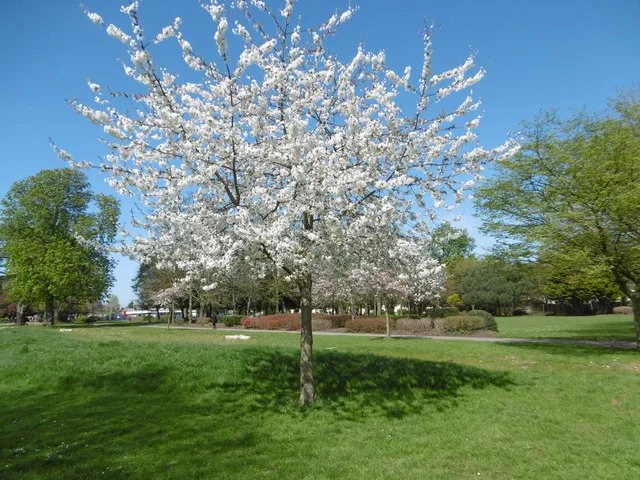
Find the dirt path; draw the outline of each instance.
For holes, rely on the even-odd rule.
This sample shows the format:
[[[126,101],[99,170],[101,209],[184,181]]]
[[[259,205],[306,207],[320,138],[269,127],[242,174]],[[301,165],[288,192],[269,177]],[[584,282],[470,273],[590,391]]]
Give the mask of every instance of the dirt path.
[[[541,344],[574,345],[597,346],[632,350],[637,348],[635,342],[627,341],[607,341],[585,340],[555,339],[508,338],[469,336],[440,336],[397,334],[391,338],[426,338],[436,340],[472,341],[481,342],[506,343]],[[246,334],[253,332],[295,334],[300,334],[296,331],[269,330],[220,327],[216,330],[234,332],[242,332]],[[341,331],[316,331],[313,335],[324,335],[329,336],[342,335],[372,337],[385,337],[385,334],[357,333],[348,333]],[[212,327],[186,326],[171,326],[172,329],[187,329],[212,330]],[[144,328],[167,328],[166,325],[159,325],[143,325]]]

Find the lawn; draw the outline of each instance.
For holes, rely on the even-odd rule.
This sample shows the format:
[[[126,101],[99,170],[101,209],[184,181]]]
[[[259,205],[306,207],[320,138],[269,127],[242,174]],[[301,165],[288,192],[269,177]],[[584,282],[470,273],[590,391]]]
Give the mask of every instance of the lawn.
[[[223,331],[122,327],[75,327],[70,333],[43,327],[11,327],[0,329],[0,478],[71,479],[81,478],[226,479],[345,479],[481,478],[502,479],[611,479],[640,478],[640,459],[637,454],[640,435],[640,354],[634,351],[571,345],[523,345],[367,337],[317,336],[315,340],[317,386],[320,399],[313,408],[301,409],[297,404],[298,335],[250,332],[249,342],[226,341]]]
[[[632,315],[564,316],[530,316],[507,317],[496,318],[500,332],[499,336],[505,338],[557,338],[579,340],[635,341],[635,330]]]

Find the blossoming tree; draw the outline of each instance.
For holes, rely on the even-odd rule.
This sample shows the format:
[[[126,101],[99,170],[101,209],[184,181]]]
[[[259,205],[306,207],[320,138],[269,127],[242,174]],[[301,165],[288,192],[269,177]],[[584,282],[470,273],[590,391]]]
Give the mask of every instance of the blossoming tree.
[[[148,35],[140,24],[137,1],[121,9],[131,22],[128,31],[104,22],[98,13],[86,12],[91,20],[124,45],[130,61],[123,63],[124,73],[142,88],[136,93],[106,92],[99,84],[88,83],[96,98],[92,106],[73,101],[72,106],[89,120],[104,127],[110,151],[102,165],[116,191],[137,196],[143,205],[135,222],[150,234],[135,237],[129,252],[141,259],[156,258],[197,278],[201,269],[225,270],[239,256],[246,259],[268,259],[287,273],[299,288],[302,325],[301,334],[300,403],[309,404],[316,399],[312,368],[312,285],[319,270],[347,253],[386,251],[401,236],[410,239],[413,226],[425,218],[433,218],[436,209],[462,199],[488,159],[508,153],[508,144],[490,152],[475,145],[478,103],[468,94],[448,112],[431,113],[430,105],[476,84],[484,75],[470,55],[460,66],[436,75],[431,72],[431,32],[424,33],[424,64],[416,76],[409,67],[399,74],[387,65],[384,52],[373,53],[360,46],[354,57],[345,62],[330,53],[326,43],[355,12],[351,7],[317,27],[303,28],[294,14],[294,0],[285,0],[280,11],[259,0],[238,0],[226,6],[215,0],[203,6],[213,21],[217,52],[206,59],[196,53],[182,31],[179,17],[155,35]],[[154,54],[155,45],[172,39],[178,43],[191,81],[184,80],[161,66]],[[397,98],[413,98],[416,107],[404,112]],[[58,148],[59,154],[74,163],[70,155]],[[123,99],[134,104],[123,107]]]

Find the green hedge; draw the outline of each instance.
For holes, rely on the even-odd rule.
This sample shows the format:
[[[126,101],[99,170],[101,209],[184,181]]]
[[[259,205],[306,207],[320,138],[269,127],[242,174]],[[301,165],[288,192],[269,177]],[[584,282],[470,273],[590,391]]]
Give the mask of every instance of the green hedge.
[[[466,315],[464,316],[456,316],[444,318],[443,321],[444,330],[448,332],[457,332],[479,330],[487,328],[484,318],[482,316],[470,315],[472,316]]]
[[[483,318],[485,322],[485,328],[489,330],[498,331],[498,327],[496,322],[493,316],[489,312],[482,310],[472,310],[464,314],[467,316],[478,316]]]
[[[222,316],[218,316],[218,322],[223,324],[228,327],[233,327],[240,326],[241,324],[241,319],[244,317],[240,315],[226,315]]]

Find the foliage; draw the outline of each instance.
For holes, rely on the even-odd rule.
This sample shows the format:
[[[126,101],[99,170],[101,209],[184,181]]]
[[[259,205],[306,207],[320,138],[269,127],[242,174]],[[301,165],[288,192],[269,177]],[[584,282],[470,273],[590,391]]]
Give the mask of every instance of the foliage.
[[[588,301],[604,299],[612,301],[623,296],[612,272],[611,267],[597,258],[593,258],[590,252],[584,249],[569,248],[548,253],[543,259],[551,265],[544,291],[553,300],[567,301],[575,299]]]
[[[95,194],[90,191],[87,179],[83,173],[69,169],[44,170],[22,181],[15,182],[1,203],[0,218],[0,242],[6,256],[7,296],[17,302],[43,303],[50,318],[64,305],[71,305],[101,299],[112,284],[113,261],[108,256],[107,248],[114,242],[119,212],[118,202],[113,197]]]
[[[449,295],[446,300],[448,305],[453,308],[460,309],[460,307],[464,306],[464,303],[458,293],[450,295]]]
[[[616,115],[596,116],[580,113],[567,120],[561,120],[553,112],[540,117],[532,123],[526,123],[523,130],[524,142],[520,153],[514,158],[501,161],[495,175],[476,193],[478,212],[484,217],[486,231],[496,231],[504,238],[529,248],[529,253],[542,254],[579,250],[596,264],[607,268],[621,291],[640,306],[640,211],[637,207],[640,203],[640,104],[637,96],[627,95],[614,100]],[[635,321],[640,343],[640,308],[636,308]]]
[[[460,281],[459,287],[462,300],[473,308],[480,307],[497,314],[506,310],[510,311],[519,305],[522,296],[529,288],[528,279],[518,265],[505,263],[497,259],[488,258],[478,263],[471,270],[467,271]]]
[[[632,307],[628,306],[618,306],[613,308],[613,313],[616,314],[630,315],[634,313]]]
[[[491,313],[483,310],[471,310],[463,314],[466,316],[479,316],[483,318],[485,323],[485,328],[489,330],[498,331],[498,326],[493,316]]]
[[[242,318],[241,323],[244,328],[249,329],[283,330],[300,330],[300,313],[294,313],[292,314],[282,314],[270,315],[262,317],[246,317]]]
[[[450,223],[443,223],[431,232],[431,237],[432,243],[431,247],[435,258],[440,262],[448,265],[454,262],[472,257],[475,246],[475,240],[469,236],[465,229],[453,227]]]
[[[82,324],[91,324],[101,321],[100,317],[92,315],[88,315],[90,316],[80,316],[76,317],[75,322],[75,323]]]
[[[457,316],[460,313],[457,308],[453,307],[436,307],[430,309],[426,311],[427,316],[431,318],[444,318],[453,316]]]
[[[458,316],[453,316],[442,319],[444,330],[448,332],[463,332],[486,329],[487,328],[487,324],[485,320],[482,316],[466,315],[462,315]]]
[[[354,333],[367,333],[386,334],[386,318],[372,317],[356,317],[355,319],[346,321],[345,326],[347,332]],[[396,319],[389,318],[391,329],[395,328]]]
[[[462,64],[438,75],[432,72],[431,32],[424,33],[424,64],[412,80],[410,67],[397,74],[389,65],[383,53],[367,52],[362,45],[348,62],[328,53],[327,45],[355,10],[350,7],[316,27],[301,25],[292,0],[281,11],[261,2],[235,2],[226,7],[215,2],[204,6],[214,25],[217,50],[205,56],[198,55],[184,36],[178,20],[164,28],[158,36],[146,38],[135,1],[123,9],[131,23],[130,34],[110,23],[105,32],[122,42],[126,49],[125,75],[139,86],[134,93],[107,97],[99,84],[90,83],[94,107],[71,101],[72,107],[112,137],[103,167],[118,190],[136,195],[141,203],[139,224],[149,225],[150,236],[134,238],[130,253],[142,260],[152,258],[164,264],[185,268],[185,279],[198,279],[203,269],[224,272],[239,258],[269,262],[285,272],[298,286],[303,332],[301,347],[301,404],[314,402],[311,317],[315,274],[346,258],[377,266],[395,252],[409,249],[421,219],[431,219],[443,206],[461,202],[489,159],[510,154],[510,143],[489,151],[477,146],[478,105],[471,96],[436,107],[435,115],[430,106],[481,81],[485,70],[475,68],[473,54]],[[188,74],[173,74],[159,66],[173,64],[156,60],[164,41],[178,42]],[[95,24],[105,26],[102,17],[95,12],[86,13]],[[72,162],[72,156],[58,148],[60,156]],[[237,27],[229,29],[229,17],[238,21]]]
[[[241,321],[243,317],[240,315],[225,315],[223,316],[219,316],[218,318],[219,322],[223,323],[228,327],[233,327],[241,325]]]
[[[443,334],[442,323],[440,319],[427,319],[429,318],[411,319],[404,318],[396,320],[396,330],[403,333],[435,335]]]

